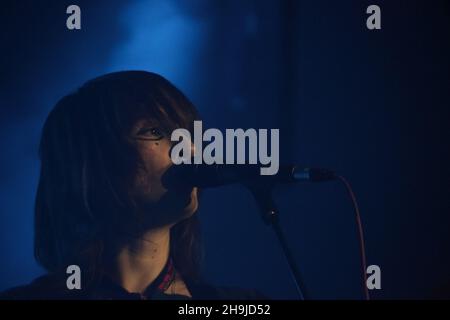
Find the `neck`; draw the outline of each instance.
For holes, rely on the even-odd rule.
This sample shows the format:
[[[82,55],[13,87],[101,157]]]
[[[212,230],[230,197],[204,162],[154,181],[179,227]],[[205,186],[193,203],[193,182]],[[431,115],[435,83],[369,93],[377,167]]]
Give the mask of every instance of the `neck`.
[[[152,230],[147,232],[140,237],[130,239],[119,251],[113,262],[113,267],[111,275],[116,282],[129,292],[143,293],[148,286],[156,279],[163,269],[169,256],[170,240],[170,227],[166,227],[158,229]]]

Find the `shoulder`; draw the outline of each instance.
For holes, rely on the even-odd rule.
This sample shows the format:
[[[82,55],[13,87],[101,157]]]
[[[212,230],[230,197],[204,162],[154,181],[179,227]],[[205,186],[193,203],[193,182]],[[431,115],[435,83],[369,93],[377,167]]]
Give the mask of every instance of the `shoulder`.
[[[255,289],[242,288],[234,287],[216,287],[215,289],[220,300],[268,300],[268,298],[262,294],[262,293]]]
[[[269,298],[257,290],[253,289],[242,288],[236,287],[218,286],[214,286],[209,284],[203,283],[188,283],[189,290],[191,290],[192,298],[198,300],[268,300]]]
[[[67,289],[66,284],[65,277],[58,275],[46,275],[38,278],[29,284],[12,288],[0,293],[0,300],[74,300],[72,299],[80,300],[90,299],[89,290],[83,293],[78,290],[71,290]],[[187,281],[186,283],[189,291],[192,295],[192,299],[199,300],[267,300],[268,298],[256,290],[252,289],[246,289],[234,287],[215,286],[201,282],[195,282]]]
[[[61,299],[75,299],[79,298],[72,291],[67,289],[64,277],[55,274],[53,275],[45,275],[38,278],[28,284],[11,288],[5,291],[0,293],[0,300],[38,300]]]

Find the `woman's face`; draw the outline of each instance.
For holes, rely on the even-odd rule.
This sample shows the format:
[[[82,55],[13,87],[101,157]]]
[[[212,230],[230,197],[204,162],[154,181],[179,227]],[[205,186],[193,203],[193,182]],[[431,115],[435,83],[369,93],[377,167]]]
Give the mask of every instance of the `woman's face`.
[[[170,156],[170,150],[172,146],[170,139],[170,133],[164,132],[160,125],[156,121],[147,119],[140,119],[133,127],[131,133],[132,142],[135,146],[142,161],[142,167],[139,168],[134,180],[134,184],[132,190],[132,195],[139,205],[154,209],[156,205],[160,210],[160,214],[166,214],[167,222],[174,223],[191,216],[198,208],[197,188],[190,189],[184,191],[178,190],[174,192],[166,189],[161,182],[161,177],[169,167],[173,165]]]

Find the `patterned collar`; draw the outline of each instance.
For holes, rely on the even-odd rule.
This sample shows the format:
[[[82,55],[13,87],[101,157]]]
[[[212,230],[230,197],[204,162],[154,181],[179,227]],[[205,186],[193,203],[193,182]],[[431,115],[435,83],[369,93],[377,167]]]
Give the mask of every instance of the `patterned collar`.
[[[165,299],[170,299],[169,295],[164,294],[176,278],[176,272],[172,258],[169,258],[163,269],[154,281],[145,289],[144,293],[133,293],[129,292],[119,285],[107,277],[103,277],[99,283],[95,285],[91,293],[91,299],[112,300],[118,299],[129,300],[142,300]]]

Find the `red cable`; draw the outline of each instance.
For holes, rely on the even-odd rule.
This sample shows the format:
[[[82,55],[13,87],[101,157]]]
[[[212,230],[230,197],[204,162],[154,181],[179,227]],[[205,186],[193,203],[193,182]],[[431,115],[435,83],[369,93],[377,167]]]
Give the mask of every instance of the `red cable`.
[[[352,189],[349,183],[343,176],[337,175],[337,177],[345,186],[347,191],[350,196],[355,212],[356,219],[358,230],[360,249],[361,262],[362,272],[363,287],[364,295],[366,300],[370,300],[370,296],[369,291],[367,285],[367,272],[366,274],[367,267],[365,247],[363,228],[361,218],[359,207],[356,198]]]

